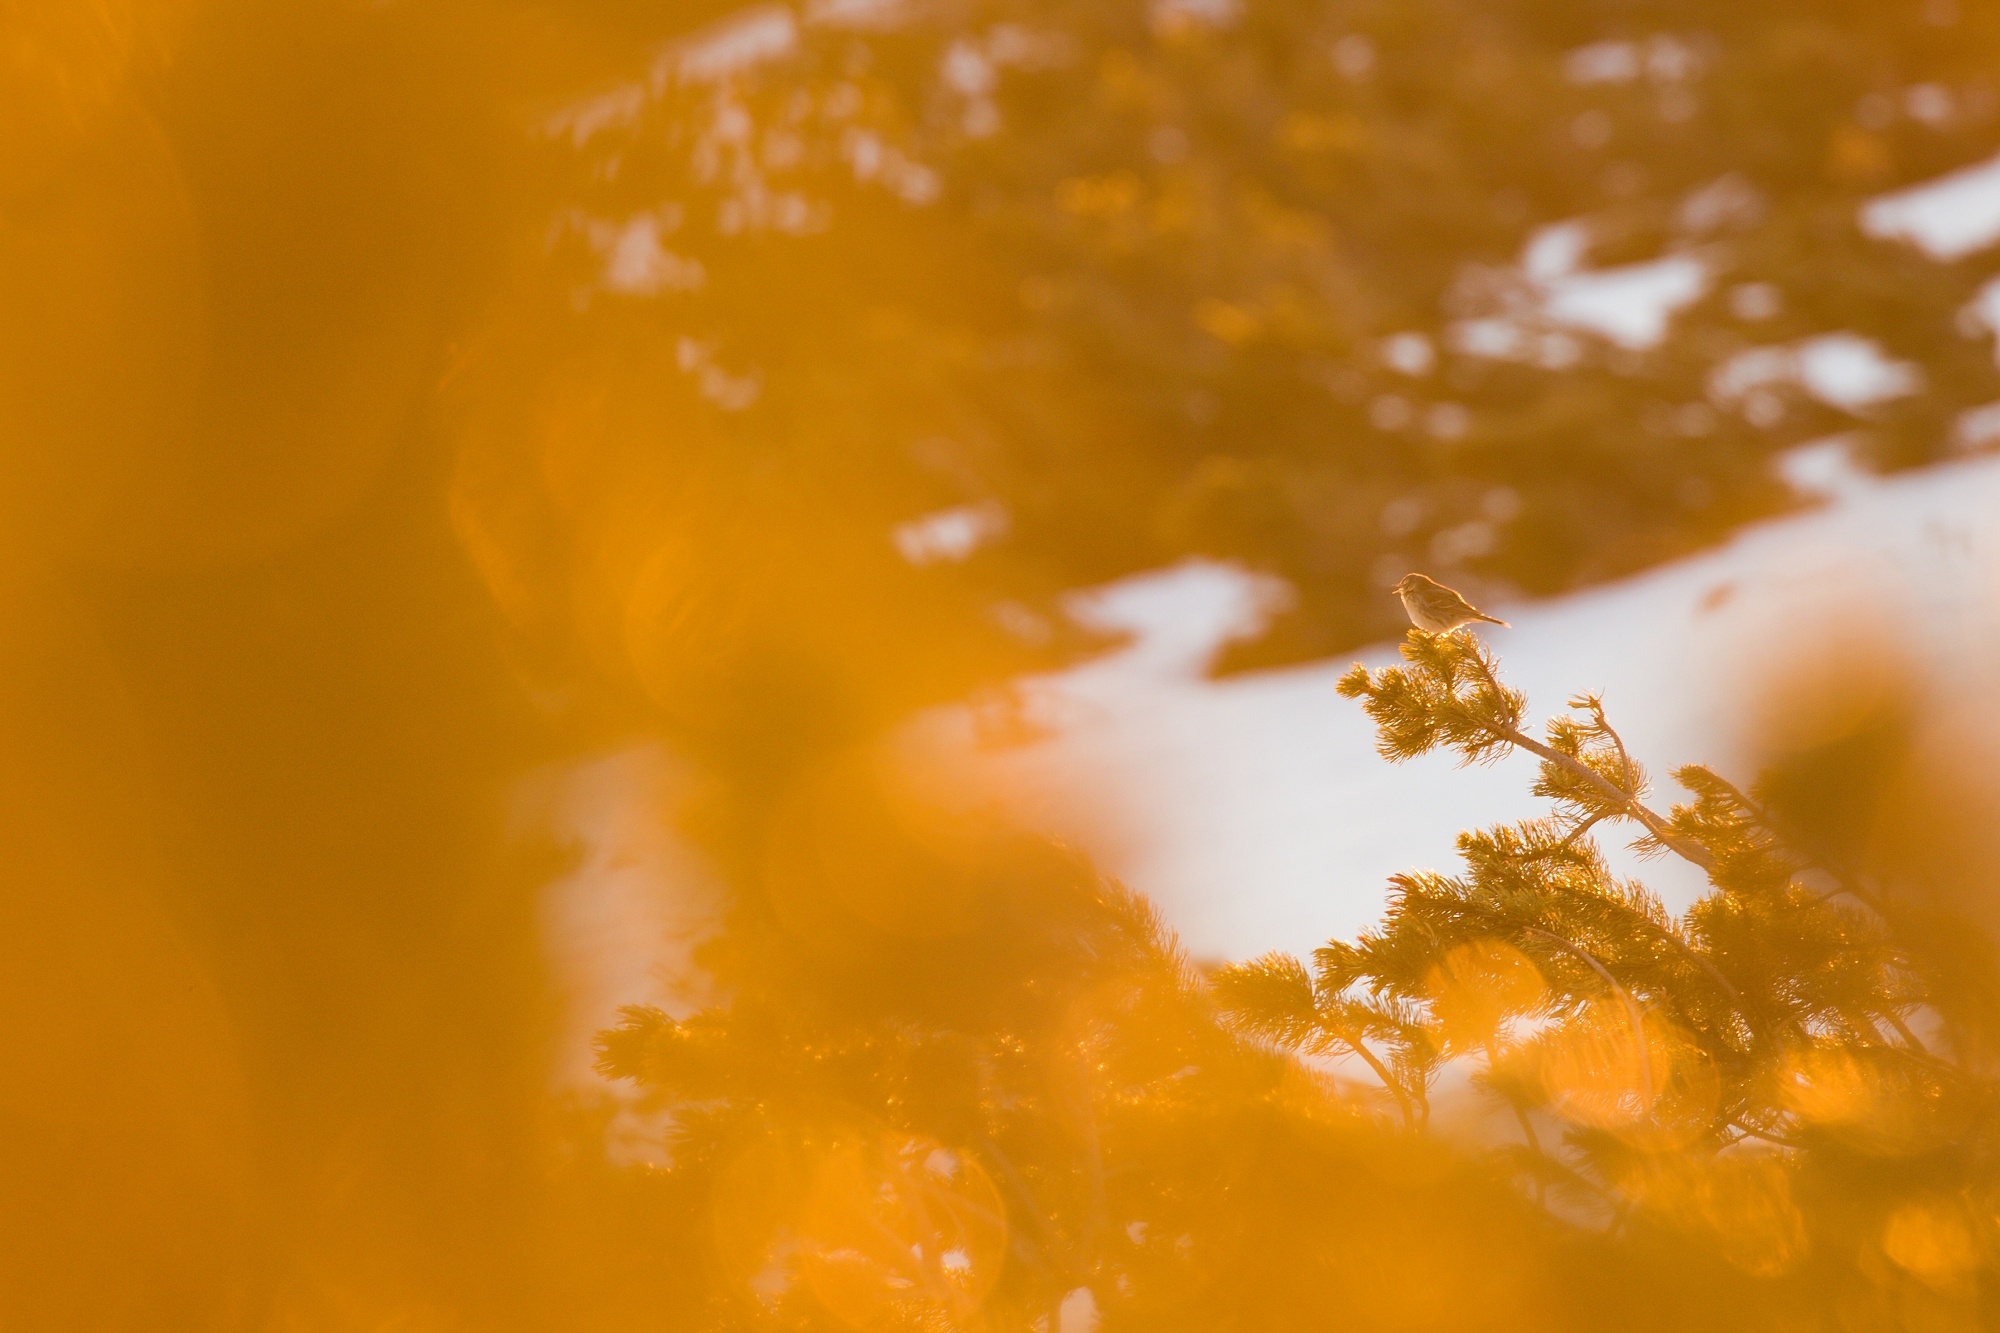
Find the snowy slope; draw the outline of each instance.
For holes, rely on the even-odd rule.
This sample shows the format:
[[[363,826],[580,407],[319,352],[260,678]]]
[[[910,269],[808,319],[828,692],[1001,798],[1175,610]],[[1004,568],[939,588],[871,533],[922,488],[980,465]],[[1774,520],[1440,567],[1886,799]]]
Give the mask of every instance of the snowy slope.
[[[1018,709],[994,727],[991,705],[940,708],[913,721],[898,740],[902,752],[962,798],[1081,844],[1105,867],[1154,898],[1197,958],[1241,958],[1275,948],[1304,953],[1332,935],[1352,935],[1378,918],[1388,876],[1406,868],[1454,868],[1453,837],[1463,828],[1542,813],[1525,759],[1467,771],[1436,755],[1395,768],[1377,758],[1366,717],[1333,689],[1348,659],[1210,681],[1202,673],[1219,645],[1257,625],[1270,588],[1235,568],[1195,562],[1095,590],[1076,599],[1080,618],[1133,633],[1129,647],[1063,672],[1019,682]],[[1514,628],[1486,628],[1511,683],[1527,692],[1537,720],[1581,689],[1601,692],[1635,755],[1658,777],[1682,762],[1705,761],[1742,778],[1744,715],[1732,678],[1775,682],[1775,665],[1806,651],[1845,653],[1889,641],[1920,662],[1936,688],[1993,726],[2000,716],[2000,458],[1987,457],[1881,480],[1853,472],[1836,442],[1793,455],[1787,473],[1822,506],[1745,529],[1723,547],[1622,582],[1544,603],[1490,607]],[[715,925],[720,890],[666,825],[697,777],[649,747],[546,773],[524,792],[523,822],[578,841],[586,859],[545,896],[544,931],[569,1012],[562,1081],[588,1086],[588,1038],[625,1003],[654,1002],[682,1012],[700,995],[690,946]],[[1678,907],[1701,889],[1679,862],[1636,863],[1622,862]],[[1396,660],[1392,643],[1356,655],[1375,666]]]
[[[1519,756],[1493,768],[1461,770],[1443,756],[1392,767],[1374,755],[1372,729],[1358,707],[1334,693],[1347,659],[1214,681],[1201,674],[1215,648],[1256,621],[1257,581],[1229,567],[1197,563],[1115,584],[1081,600],[1081,616],[1135,634],[1124,652],[1021,685],[1023,713],[1045,735],[1022,745],[982,747],[970,709],[941,710],[921,721],[923,748],[950,755],[1015,818],[1081,842],[1111,870],[1154,898],[1196,956],[1243,957],[1276,947],[1299,951],[1370,925],[1380,913],[1387,876],[1412,867],[1451,869],[1459,829],[1545,812],[1527,792],[1533,761]],[[1538,721],[1583,689],[1601,692],[1630,747],[1658,778],[1683,762],[1706,762],[1741,777],[1744,694],[1728,681],[1777,684],[1773,671],[1803,652],[1892,643],[1928,665],[1936,687],[1962,699],[1994,699],[2000,672],[2000,460],[1983,459],[1880,480],[1851,471],[1834,442],[1792,457],[1794,483],[1823,494],[1822,508],[1747,528],[1722,548],[1607,586],[1545,603],[1490,607],[1514,628],[1483,627],[1511,684],[1526,691]],[[1701,889],[1690,869],[1624,857],[1623,865],[1679,906]],[[1357,654],[1373,666],[1395,661],[1394,644]]]
[[[1070,838],[1156,901],[1198,957],[1244,957],[1275,947],[1299,952],[1375,921],[1388,875],[1414,867],[1451,868],[1459,829],[1540,813],[1525,760],[1465,772],[1437,756],[1394,768],[1376,758],[1366,718],[1332,689],[1347,660],[1210,682],[1203,669],[1223,642],[1258,625],[1269,589],[1239,570],[1199,563],[1124,581],[1077,598],[1079,617],[1133,634],[1125,650],[1058,674],[1021,681],[1014,702],[939,709],[909,725],[897,743],[961,799],[994,806],[1026,825]],[[1798,657],[1898,647],[2000,759],[2000,459],[1987,457],[1882,480],[1854,473],[1836,442],[1794,454],[1787,474],[1823,507],[1746,529],[1722,548],[1613,585],[1540,604],[1490,607],[1515,627],[1489,631],[1511,683],[1527,691],[1538,719],[1580,690],[1601,691],[1634,752],[1657,775],[1694,760],[1746,777],[1744,677],[1752,696]],[[584,862],[545,895],[544,927],[554,973],[569,994],[565,1080],[587,1083],[587,1039],[623,1003],[650,1001],[684,1010],[700,991],[689,948],[715,925],[720,889],[666,826],[699,777],[649,746],[540,773],[522,792],[522,827],[578,842]],[[1615,270],[1582,269],[1586,232],[1568,223],[1537,232],[1520,261],[1542,320],[1641,347],[1658,340],[1674,310],[1701,293],[1711,276],[1689,252]],[[1869,202],[1857,218],[1864,233],[1958,261],[2000,240],[2000,158]],[[1860,337],[1835,331],[1790,347],[1759,348],[1718,371],[1719,400],[1777,377],[1851,411],[1909,388],[1909,374]],[[662,57],[683,61],[758,60],[795,38],[790,20],[759,8]],[[994,530],[995,516],[971,509],[896,534],[912,560],[961,556]],[[1632,864],[1674,906],[1701,888],[1677,863]],[[2000,403],[1964,413],[1954,436],[1966,448],[2000,442]],[[1524,354],[1521,329],[1460,328],[1491,355]],[[2000,279],[1968,309],[1969,327],[2000,329]],[[616,99],[577,110],[593,126],[630,109]],[[1395,660],[1393,643],[1357,655],[1375,666]],[[1435,353],[1420,336],[1407,349],[1427,368]]]

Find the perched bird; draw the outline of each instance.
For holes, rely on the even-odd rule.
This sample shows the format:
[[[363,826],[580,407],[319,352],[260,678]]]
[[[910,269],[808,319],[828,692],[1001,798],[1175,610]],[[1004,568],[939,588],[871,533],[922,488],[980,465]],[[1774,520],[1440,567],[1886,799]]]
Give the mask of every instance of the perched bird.
[[[1456,592],[1417,572],[1405,576],[1395,587],[1409,618],[1418,629],[1433,633],[1447,632],[1467,623],[1478,621],[1509,627],[1507,622],[1483,613],[1470,605]]]

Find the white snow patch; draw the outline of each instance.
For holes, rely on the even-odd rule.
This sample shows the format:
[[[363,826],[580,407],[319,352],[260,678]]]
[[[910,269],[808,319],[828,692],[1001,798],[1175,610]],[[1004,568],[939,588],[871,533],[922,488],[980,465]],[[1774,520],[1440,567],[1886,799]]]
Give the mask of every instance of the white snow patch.
[[[1920,391],[1923,383],[1921,371],[1914,363],[1890,361],[1873,341],[1850,332],[1824,334],[1797,345],[1799,379],[1806,390],[1827,404],[1853,413],[1878,403]]]
[[[1629,83],[1643,73],[1657,83],[1674,83],[1700,73],[1701,58],[1695,49],[1671,35],[1657,33],[1644,44],[1628,41],[1603,41],[1572,49],[1564,55],[1564,76],[1576,85]]]
[[[1545,284],[1572,274],[1579,268],[1588,249],[1589,235],[1587,225],[1578,219],[1539,227],[1525,242],[1519,263],[1520,271],[1531,283]]]
[[[943,509],[898,525],[892,530],[891,538],[898,551],[909,564],[921,566],[939,562],[961,562],[979,547],[1003,535],[1008,527],[1008,515],[1003,507],[991,502]]]
[[[1058,1311],[1056,1333],[1095,1333],[1100,1323],[1100,1314],[1092,1291],[1087,1287],[1079,1287],[1067,1293],[1061,1302]]]
[[[1684,230],[1698,235],[1722,229],[1754,226],[1764,215],[1766,206],[1763,195],[1740,173],[1731,172],[1688,194],[1676,210],[1676,222]]]
[[[722,410],[732,412],[745,410],[756,402],[761,393],[762,381],[761,373],[754,369],[742,376],[729,372],[714,360],[714,345],[682,335],[675,343],[676,363],[683,372],[694,376],[701,394]]]
[[[1626,349],[1643,350],[1657,345],[1664,337],[1673,313],[1702,298],[1710,279],[1705,265],[1691,255],[1677,254],[1637,264],[1566,275],[1549,283],[1543,309],[1550,321],[1593,332]]]
[[[1874,238],[1910,241],[1941,263],[1960,259],[2000,241],[2000,155],[1987,161],[1955,171],[1940,178],[1869,200],[1860,208],[1859,221],[1863,231]]]
[[[2000,276],[1983,283],[1970,302],[1960,310],[1956,321],[1960,332],[1969,337],[1978,337],[1990,334],[2000,334]],[[1996,365],[2000,365],[2000,340],[1996,340],[1994,351]]]
[[[581,149],[604,130],[629,127],[639,122],[651,97],[659,96],[671,83],[719,83],[765,63],[791,55],[799,45],[798,23],[789,6],[769,4],[738,11],[657,49],[646,80],[624,83],[559,109],[544,122],[543,132],[551,137],[569,137],[573,148]],[[836,11],[818,20],[838,25],[849,12],[881,7],[883,0],[823,0],[813,8],[817,18],[822,10]],[[849,27],[867,24],[849,21]]]
[[[1954,448],[1961,452],[1975,452],[1988,449],[2000,443],[2000,401],[1964,410],[1955,418],[1951,433],[1951,441]]]
[[[612,291],[630,295],[647,296],[667,292],[694,291],[702,286],[707,276],[700,261],[674,254],[661,244],[662,226],[660,218],[651,212],[637,214],[621,226],[592,227],[588,233],[593,244],[604,257],[603,284]]]
[[[998,74],[994,64],[978,46],[961,37],[949,46],[941,59],[940,72],[944,83],[954,91],[966,97],[984,96],[993,92],[998,83]]]
[[[544,131],[550,138],[569,137],[573,148],[581,149],[599,133],[607,129],[626,127],[636,123],[642,114],[648,99],[646,86],[639,83],[628,83],[565,107],[550,116],[544,124]]]
[[[1157,31],[1170,31],[1183,27],[1196,26],[1221,29],[1233,26],[1240,14],[1238,0],[1153,0],[1149,12],[1150,21]]]
[[[1780,455],[1775,463],[1779,476],[1804,499],[1836,500],[1860,494],[1874,481],[1873,476],[1856,463],[1853,437],[1845,435],[1799,445]]]
[[[1379,355],[1384,364],[1406,376],[1421,377],[1429,374],[1434,367],[1436,360],[1435,351],[1428,337],[1420,332],[1406,331],[1384,338],[1379,345]]]
[[[1856,414],[1882,402],[1919,391],[1923,383],[1920,369],[1912,363],[1890,360],[1873,341],[1850,332],[1835,332],[1809,338],[1793,344],[1758,347],[1742,351],[1715,367],[1709,377],[1709,396],[1724,406],[1748,402],[1758,390],[1781,385],[1796,385],[1826,404]]]
[[[837,28],[886,30],[899,26],[908,16],[907,0],[810,0],[805,9],[805,21],[811,25]]]
[[[1305,953],[1331,936],[1350,936],[1378,920],[1389,875],[1419,867],[1455,872],[1457,831],[1547,812],[1529,792],[1535,765],[1520,755],[1489,768],[1462,769],[1444,754],[1390,766],[1375,754],[1372,724],[1332,688],[1347,659],[1209,681],[1202,674],[1223,634],[1242,634],[1269,595],[1246,573],[1199,562],[1110,585],[1092,599],[1135,638],[1126,650],[1018,686],[1038,739],[1009,749],[980,750],[966,709],[937,709],[912,725],[924,748],[954,750],[1024,824],[1071,838],[1156,902],[1196,956],[1244,958],[1275,947]],[[1679,763],[1706,762],[1739,779],[1749,715],[1742,682],[1856,624],[1880,625],[1937,667],[1938,688],[1967,703],[1966,716],[1992,723],[1990,667],[2000,651],[2000,460],[1984,459],[1880,479],[1859,473],[1834,442],[1788,460],[1792,482],[1829,498],[1826,507],[1746,528],[1724,547],[1619,583],[1539,604],[1489,606],[1516,627],[1489,631],[1510,683],[1526,690],[1539,719],[1580,689],[1601,691],[1635,755],[1658,776],[1663,801],[1676,794],[1664,775]],[[1612,844],[1613,863],[1683,907],[1705,889],[1694,870],[1674,860],[1643,863]],[[1397,660],[1393,644],[1355,654],[1374,667]]]
[[[1191,560],[1164,572],[1137,576],[1068,596],[1062,608],[1077,624],[1108,634],[1133,636],[1130,646],[1117,655],[1123,670],[1136,676],[1173,680],[1205,673],[1217,653],[1230,642],[1255,635],[1289,602],[1290,590],[1282,580],[1213,561]]]
[[[1707,265],[1691,252],[1674,252],[1649,261],[1601,269],[1583,268],[1591,237],[1586,222],[1572,220],[1545,226],[1530,234],[1514,269],[1476,271],[1473,302],[1489,307],[1451,325],[1446,334],[1452,348],[1470,356],[1530,362],[1548,369],[1563,369],[1580,359],[1583,349],[1565,329],[1587,331],[1630,351],[1655,347],[1664,337],[1674,313],[1704,296],[1711,280]]]
[[[517,808],[517,827],[528,838],[546,838],[578,850],[576,868],[543,890],[540,915],[543,944],[562,998],[563,1029],[556,1080],[561,1086],[602,1091],[607,1085],[591,1070],[592,1038],[615,1023],[620,1006],[649,1003],[685,1016],[710,998],[692,956],[697,945],[718,929],[725,904],[720,884],[673,827],[673,812],[691,797],[695,780],[691,770],[656,746],[644,745],[544,770],[523,784]]]
[[[795,52],[799,42],[798,24],[789,6],[772,4],[753,7],[724,17],[662,48],[652,67],[652,83],[655,91],[664,89],[670,81],[705,83],[719,82]]]

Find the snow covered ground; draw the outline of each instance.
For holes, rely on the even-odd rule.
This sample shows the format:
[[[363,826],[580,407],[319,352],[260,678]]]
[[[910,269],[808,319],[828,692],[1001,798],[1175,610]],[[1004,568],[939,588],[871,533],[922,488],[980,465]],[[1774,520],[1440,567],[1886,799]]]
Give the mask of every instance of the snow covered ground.
[[[696,775],[657,746],[647,745],[545,770],[524,783],[517,794],[516,825],[525,840],[551,838],[580,850],[574,870],[548,886],[542,897],[541,928],[561,1010],[555,1078],[563,1086],[601,1091],[605,1085],[592,1071],[594,1035],[614,1023],[621,1005],[655,1004],[676,1013],[689,1013],[703,1002],[703,982],[692,950],[719,925],[723,894],[697,854],[675,830],[677,807],[696,792]]]
[[[1024,825],[1068,838],[1156,901],[1196,957],[1239,958],[1276,948],[1299,952],[1366,927],[1380,915],[1388,876],[1408,868],[1453,868],[1458,830],[1543,812],[1528,792],[1532,762],[1520,756],[1491,768],[1461,769],[1441,755],[1394,767],[1377,758],[1367,718],[1333,689],[1350,658],[1211,681],[1203,671],[1222,643],[1256,628],[1270,591],[1254,577],[1224,565],[1191,563],[1078,595],[1075,615],[1132,634],[1128,647],[1066,671],[1021,681],[1010,726],[994,727],[991,705],[943,707],[913,721],[898,741],[908,761],[946,775],[959,797],[997,808]],[[1791,455],[1786,474],[1818,507],[1744,529],[1724,546],[1612,585],[1545,602],[1489,607],[1514,628],[1483,627],[1539,722],[1577,691],[1600,691],[1633,752],[1661,780],[1677,764],[1699,760],[1743,778],[1753,704],[1800,656],[1898,651],[1970,728],[2000,721],[2000,459],[1990,456],[1883,479],[1856,472],[1835,440]],[[695,985],[688,945],[714,922],[718,893],[664,822],[693,779],[656,753],[638,750],[548,776],[529,817],[567,830],[589,849],[584,865],[549,891],[545,918],[555,969],[571,991],[574,1056],[565,1073],[582,1080],[589,1033],[611,1021],[616,1005],[647,1000],[685,1008]],[[1685,866],[1623,860],[1677,908],[1702,888]],[[1374,666],[1395,660],[1393,643],[1355,655]]]
[[[1196,956],[1239,958],[1274,948],[1305,952],[1332,935],[1351,935],[1380,916],[1387,877],[1410,868],[1454,869],[1458,830],[1546,812],[1528,792],[1534,761],[1521,755],[1489,768],[1462,769],[1442,754],[1393,767],[1376,756],[1371,723],[1333,688],[1351,658],[1212,681],[1202,671],[1217,647],[1256,624],[1257,581],[1227,566],[1196,563],[1122,582],[1079,598],[1078,615],[1135,636],[1122,652],[1022,684],[1023,710],[1042,738],[1010,747],[981,746],[971,709],[942,710],[921,721],[929,745],[954,753],[1016,819],[1079,841],[1109,869],[1154,898]],[[1480,627],[1539,722],[1579,691],[1600,692],[1629,746],[1673,798],[1667,771],[1697,761],[1742,778],[1754,709],[1803,655],[1891,651],[1919,666],[1931,689],[1991,721],[2000,673],[2000,459],[1987,458],[1884,479],[1854,471],[1835,440],[1792,455],[1787,472],[1821,507],[1744,529],[1723,547],[1608,586],[1541,603],[1487,607],[1514,628]],[[1677,861],[1642,862],[1614,856],[1678,908],[1702,890],[1697,874]],[[1397,660],[1393,643],[1354,655],[1374,667]]]
[[[1376,921],[1389,875],[1410,868],[1452,868],[1460,829],[1543,813],[1525,757],[1469,771],[1438,755],[1393,768],[1376,757],[1367,718],[1333,689],[1347,659],[1211,681],[1205,669],[1224,643],[1257,630],[1272,603],[1272,586],[1231,566],[1194,562],[1077,595],[1071,612],[1083,622],[1130,634],[1124,649],[1063,672],[1021,681],[1010,698],[939,709],[912,721],[894,744],[946,794],[1071,841],[1156,901],[1196,957],[1242,958],[1276,947],[1300,953]],[[1798,662],[1893,656],[1916,670],[1938,711],[2000,759],[2000,457],[1987,456],[1883,480],[1854,470],[1839,439],[1790,454],[1785,475],[1820,507],[1745,529],[1721,548],[1588,592],[1532,605],[1488,607],[1514,624],[1488,633],[1511,683],[1526,690],[1539,720],[1583,690],[1602,694],[1634,753],[1658,777],[1688,761],[1747,778],[1753,714]],[[688,1008],[701,992],[691,947],[716,924],[721,892],[670,828],[699,778],[655,748],[645,747],[549,771],[522,790],[522,826],[581,844],[584,862],[547,892],[544,921],[554,972],[570,994],[564,1080],[588,1081],[588,1037],[632,1001]],[[1676,310],[1703,295],[1713,277],[1695,241],[1758,201],[1746,182],[1725,176],[1684,201],[1681,242],[1655,260],[1602,271],[1585,267],[1591,234],[1583,219],[1541,228],[1528,239],[1501,310],[1451,328],[1458,351],[1561,365],[1576,359],[1575,329],[1632,350],[1657,344]],[[1834,330],[1792,345],[1755,348],[1718,367],[1711,389],[1719,407],[1748,407],[1762,386],[1788,381],[1851,413],[1916,388],[1918,375],[1857,334]],[[2000,157],[1867,202],[1856,220],[1867,235],[1959,260],[2000,240]],[[762,5],[662,54],[688,77],[789,51],[798,31],[790,9]],[[893,535],[913,563],[959,558],[1006,529],[1005,513],[974,507],[912,521]],[[1573,78],[1636,78],[1643,52],[1612,43],[1575,52]],[[580,139],[635,112],[648,93],[636,85],[554,127]],[[1678,908],[1703,889],[1679,862],[1641,863],[1613,854]],[[1417,377],[1436,366],[1429,338],[1408,332],[1383,343],[1386,363]],[[1953,437],[1966,450],[2000,441],[2000,403],[1962,414]],[[2000,330],[2000,278],[1961,317],[1967,335]],[[1782,297],[1754,283],[1736,292],[1750,318]],[[829,23],[876,0],[828,0],[807,15]],[[1357,654],[1372,666],[1395,661],[1394,643]]]

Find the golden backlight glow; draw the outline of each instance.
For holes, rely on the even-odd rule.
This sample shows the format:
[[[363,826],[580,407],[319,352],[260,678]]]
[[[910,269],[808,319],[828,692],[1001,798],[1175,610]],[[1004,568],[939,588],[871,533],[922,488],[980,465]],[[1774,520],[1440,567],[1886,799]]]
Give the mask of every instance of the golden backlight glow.
[[[1412,633],[1401,672],[1347,677],[1392,758],[1531,752],[1551,816],[1465,835],[1460,867],[1399,876],[1380,929],[1305,959],[1193,960],[1149,904],[1070,846],[994,813],[1014,801],[908,726],[936,705],[991,703],[994,749],[1035,739],[1010,683],[1110,643],[1063,611],[1066,590],[1198,554],[1281,571],[1300,591],[1238,664],[1322,654],[1404,631],[1378,570],[1423,558],[1485,596],[1552,593],[1668,559],[1793,502],[1766,464],[1793,433],[1868,429],[1881,464],[1934,462],[1956,420],[1928,393],[1994,396],[1971,267],[1846,252],[1859,196],[1990,153],[1996,26],[1972,5],[1790,7],[1776,20],[1706,3],[1608,19],[1588,5],[943,5],[851,0],[732,7],[703,0],[0,0],[0,1333],[702,1333],[1989,1328],[2000,1322],[2000,1008],[1991,760],[1871,623],[1758,665],[1743,742],[1769,776],[1742,792],[1702,769],[1661,798],[1591,695],[1544,731],[1472,639]],[[668,1012],[638,994],[596,1041],[596,1082],[578,1092],[546,896],[590,851],[524,830],[523,790],[648,745],[693,776],[653,820],[723,904]],[[1774,379],[1755,410],[1705,394],[1712,363],[1753,346],[1725,296],[1771,267],[1821,333],[1910,299],[1902,396],[1848,412]],[[1600,265],[1700,254],[1708,339],[1656,349],[1544,320],[1523,244],[1589,204]],[[1699,866],[1712,892],[1678,915],[1606,868],[1606,836]],[[1766,109],[1759,181],[1685,166],[1685,135],[1728,140],[1729,88]],[[1648,175],[1729,180],[1707,212],[1654,199]],[[1877,48],[1944,63],[1921,81]]]
[[[814,1299],[840,1320],[859,1329],[898,1328],[925,1317],[973,1325],[1005,1262],[1008,1228],[1002,1196],[975,1161],[926,1139],[888,1134],[826,1141],[810,1151],[771,1137],[748,1144],[717,1173],[712,1200],[712,1238],[716,1263],[758,1305],[775,1311],[802,1282]]]

